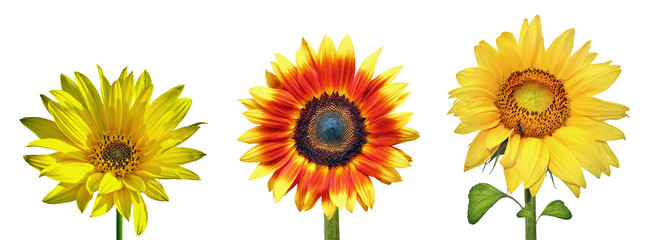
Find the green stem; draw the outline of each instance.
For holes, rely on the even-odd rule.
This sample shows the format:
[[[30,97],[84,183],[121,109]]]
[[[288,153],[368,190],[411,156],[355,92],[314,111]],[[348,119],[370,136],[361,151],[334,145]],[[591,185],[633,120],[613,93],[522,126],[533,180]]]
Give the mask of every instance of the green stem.
[[[329,221],[327,217],[324,213],[324,239],[327,240],[339,240],[340,238],[339,221],[339,212],[338,207]]]
[[[529,209],[531,216],[527,217],[525,217],[525,226],[526,240],[537,240],[536,229],[537,222],[536,217],[536,198],[531,196],[529,189],[525,189],[524,196],[525,194],[525,208]]]
[[[122,240],[122,217],[118,210],[117,212],[116,210],[116,239],[118,240]]]

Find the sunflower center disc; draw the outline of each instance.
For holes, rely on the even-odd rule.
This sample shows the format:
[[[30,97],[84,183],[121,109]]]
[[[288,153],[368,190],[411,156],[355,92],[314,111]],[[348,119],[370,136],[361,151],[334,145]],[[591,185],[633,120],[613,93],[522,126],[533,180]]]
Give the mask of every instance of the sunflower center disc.
[[[361,153],[362,146],[366,141],[367,134],[364,123],[365,119],[361,117],[360,111],[354,103],[349,101],[345,96],[341,96],[336,93],[329,95],[325,93],[318,98],[314,98],[301,109],[300,115],[294,130],[294,136],[297,152],[312,162],[330,167],[342,166],[348,163],[352,158]]]
[[[104,173],[110,172],[114,173],[116,177],[121,177],[125,176],[134,170],[138,164],[139,158],[139,153],[135,146],[135,143],[121,136],[105,135],[102,139],[96,142],[92,150],[90,157],[92,164]]]
[[[111,162],[115,164],[121,164],[125,163],[127,159],[131,157],[132,153],[128,146],[125,143],[113,141],[108,144],[102,151],[102,157],[106,160]]]
[[[508,128],[513,129],[523,136],[540,138],[550,135],[557,129],[564,125],[570,115],[570,101],[564,88],[562,81],[551,74],[543,70],[530,68],[522,71],[517,71],[511,74],[501,85],[497,93],[497,99],[495,103],[501,113],[500,121]]]
[[[345,130],[345,125],[343,121],[339,115],[335,112],[330,112],[325,115],[319,119],[316,125],[316,138],[323,143],[330,144],[340,143],[343,138]]]

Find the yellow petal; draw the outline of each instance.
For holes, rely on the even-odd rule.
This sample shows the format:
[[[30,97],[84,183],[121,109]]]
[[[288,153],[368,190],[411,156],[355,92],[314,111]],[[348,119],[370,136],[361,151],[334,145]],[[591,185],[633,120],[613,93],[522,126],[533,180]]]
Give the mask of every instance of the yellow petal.
[[[536,196],[537,193],[541,187],[544,181],[545,177],[545,172],[542,172],[544,173],[540,176],[539,177],[538,181],[531,186],[529,187],[530,193],[532,197]]]
[[[145,229],[147,225],[148,215],[147,209],[143,199],[140,194],[136,193],[132,193],[132,201],[134,205],[134,220],[135,228],[137,235],[140,235]]]
[[[87,188],[88,192],[93,193],[99,190],[99,188],[101,180],[102,179],[104,174],[102,173],[93,173],[87,178],[86,185],[86,190]]]
[[[105,119],[105,113],[101,98],[96,88],[88,78],[79,72],[75,72],[75,78],[79,87],[79,89],[85,100],[87,106],[90,111],[95,119]],[[105,126],[102,121],[98,121],[99,129],[105,130]]]
[[[522,62],[520,56],[519,47],[516,39],[512,33],[504,32],[496,39],[496,43],[501,56],[501,59],[508,65],[508,69],[522,69]],[[504,72],[503,75],[510,74],[505,72]]]
[[[40,171],[47,167],[56,163],[56,159],[50,154],[45,154],[47,155],[26,155],[24,156],[24,160],[31,166]]]
[[[146,185],[143,179],[133,174],[129,174],[123,178],[123,182],[126,187],[131,190],[137,192],[145,192],[146,190]]]
[[[255,109],[262,108],[258,102],[254,99],[240,99],[239,101],[249,110]]]
[[[464,171],[472,169],[484,163],[492,156],[493,152],[488,150],[485,144],[487,135],[489,131],[487,130],[483,130],[477,134],[473,141],[470,145],[469,150],[468,150],[464,167]]]
[[[375,69],[378,58],[382,50],[382,48],[379,49],[379,50],[369,56],[363,61],[358,70],[355,76],[359,78],[359,79],[363,79],[368,80],[372,79]]]
[[[565,61],[569,58],[572,51],[573,45],[574,33],[574,29],[568,29],[558,37],[554,40],[547,50],[545,56],[543,65],[545,69],[549,69],[553,72],[557,72],[562,66]]]
[[[67,136],[62,133],[58,127],[55,122],[47,119],[35,117],[28,117],[20,119],[21,123],[37,135],[40,139],[50,138],[54,138],[64,140],[68,140]]]
[[[551,172],[560,179],[567,183],[574,184],[585,187],[586,183],[584,177],[581,167],[575,156],[560,142],[556,139],[552,137],[545,137],[544,140],[546,147],[549,148],[550,155],[550,159],[548,167]]]
[[[281,83],[276,75],[266,70],[265,71],[265,76],[267,84],[268,87],[273,88],[279,88],[281,85]]]
[[[151,86],[152,86],[152,81],[150,76],[146,69],[140,75],[137,80],[135,84],[135,96],[140,96],[140,95],[144,90],[145,89]]]
[[[46,139],[41,139],[30,142],[27,146],[28,147],[39,147],[51,149],[60,152],[64,152],[66,153],[79,151],[81,150],[76,147],[71,142],[59,139],[53,138],[44,138]]]
[[[74,183],[78,183],[85,180],[94,170],[94,165],[86,163],[78,162],[66,162],[64,163],[57,163],[46,168],[41,171],[41,176],[44,175],[54,180],[62,182]]]
[[[553,133],[553,137],[563,144],[576,158],[584,169],[596,176],[599,179],[601,172],[605,172],[609,171],[609,166],[604,164],[600,159],[599,151],[592,137],[584,130],[580,128],[569,126],[565,126],[558,129]]]
[[[59,183],[53,190],[44,197],[42,201],[49,204],[56,204],[68,202],[76,200],[76,197],[80,188],[82,184],[68,183]]]
[[[93,211],[92,209],[91,217],[94,217],[101,216],[108,212],[112,207],[114,205],[113,194],[108,194],[104,195],[98,194],[94,202]]]
[[[577,116],[579,117],[572,116],[567,120],[567,125],[570,126],[578,127],[582,129],[586,129],[591,134],[594,139],[599,140],[607,141],[623,139],[625,140],[625,136],[623,132],[619,129],[609,124],[602,122],[583,116]]]
[[[527,20],[523,23],[523,27],[521,29],[521,33],[519,39],[519,44],[524,67],[536,66],[536,64],[542,57],[545,51],[544,46],[544,42],[542,32],[542,27],[540,17],[537,15],[531,22],[528,26],[527,24]]]
[[[610,102],[605,101],[592,97],[580,97],[582,98],[573,99],[571,103],[572,110],[582,115],[593,117],[602,117],[612,119],[619,119],[624,117],[626,112],[629,108],[621,104]]]
[[[575,76],[568,80],[573,83],[565,85],[569,95],[574,99],[580,97],[592,97],[608,89],[617,79],[621,72],[620,66],[616,65],[594,64]]]
[[[78,146],[82,148],[87,148],[88,136],[92,135],[92,132],[88,126],[83,120],[82,118],[66,109],[59,104],[55,103],[50,103],[50,111],[61,131],[73,142]]]
[[[491,45],[484,41],[480,41],[479,45],[475,46],[474,49],[478,66],[479,67],[490,71],[495,78],[500,80],[497,81],[499,84],[502,80],[502,73],[507,71],[505,69],[501,69],[507,66],[501,61],[500,57],[499,52],[494,49]]]
[[[119,212],[125,219],[129,221],[130,217],[132,203],[130,190],[129,190],[125,188],[122,189],[114,192],[114,202],[116,207]]]
[[[101,181],[99,188],[99,194],[103,195],[109,193],[113,192],[122,188],[123,184],[121,180],[117,179],[113,174],[114,173],[105,173]]]
[[[566,183],[565,183],[568,188],[572,191],[574,195],[578,198],[580,194],[580,186],[572,184]]]
[[[508,169],[514,166],[515,166],[520,148],[520,144],[521,140],[520,134],[512,134],[508,139],[507,147],[504,154],[503,158],[500,160],[500,164],[506,169]]]
[[[161,154],[157,159],[157,161],[162,162],[168,164],[177,165],[181,165],[195,161],[201,158],[206,155],[206,154],[198,150],[190,148],[179,147],[175,147],[168,150]]]
[[[146,181],[146,183],[145,194],[150,198],[159,201],[169,201],[169,198],[166,193],[161,183],[153,179],[150,179]]]
[[[520,185],[523,180],[518,169],[518,166],[515,166],[508,169],[505,169],[504,172],[508,190],[512,194],[519,185]]]
[[[189,180],[200,180],[201,178],[195,173],[190,170],[180,166],[181,167],[175,167],[172,169],[176,172],[180,179]]]
[[[80,184],[81,187],[79,189],[76,197],[77,205],[78,209],[83,213],[87,206],[90,200],[92,199],[93,195],[93,194],[87,191],[85,186],[83,185],[85,184]]]
[[[516,164],[520,174],[525,182],[526,186],[530,186],[536,182],[530,182],[530,178],[533,174],[535,167],[539,161],[540,156],[543,149],[543,145],[541,140],[537,138],[533,138],[523,138],[521,139],[519,156],[518,154]]]
[[[488,134],[487,133],[486,143],[486,147],[490,150],[496,146],[500,145],[500,144],[510,136],[512,132],[512,130],[507,128],[503,125],[502,124],[490,130]]]

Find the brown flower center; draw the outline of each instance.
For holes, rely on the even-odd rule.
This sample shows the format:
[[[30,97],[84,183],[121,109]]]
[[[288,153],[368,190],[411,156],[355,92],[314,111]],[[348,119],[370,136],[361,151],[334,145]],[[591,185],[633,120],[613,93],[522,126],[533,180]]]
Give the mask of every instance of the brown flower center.
[[[136,143],[120,135],[105,134],[102,139],[98,140],[93,148],[90,156],[91,162],[94,166],[104,173],[110,172],[114,173],[116,177],[124,177],[134,170],[138,165],[140,157],[139,151],[136,147]]]
[[[500,121],[509,129],[513,129],[522,136],[541,138],[550,135],[557,129],[563,126],[570,115],[570,101],[564,88],[562,80],[558,79],[553,75],[543,70],[530,68],[522,71],[517,71],[511,74],[508,79],[504,80],[497,93],[497,100],[495,103],[501,113]]]
[[[348,163],[352,158],[361,153],[362,146],[366,141],[367,132],[364,124],[365,118],[361,117],[360,111],[354,103],[348,100],[345,96],[341,96],[336,93],[329,95],[326,93],[319,98],[314,98],[302,109],[294,131],[293,139],[295,139],[297,151],[310,161],[330,167],[342,166]]]

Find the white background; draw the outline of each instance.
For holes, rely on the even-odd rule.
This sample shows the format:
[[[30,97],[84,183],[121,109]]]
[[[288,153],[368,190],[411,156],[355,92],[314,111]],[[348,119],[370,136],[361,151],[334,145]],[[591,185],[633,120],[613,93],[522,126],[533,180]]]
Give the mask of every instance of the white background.
[[[539,221],[538,232],[539,239],[641,239],[644,232],[644,160],[644,82],[645,60],[643,7],[628,2],[606,1],[601,2],[491,1],[426,3],[412,2],[270,2],[160,2],[108,1],[104,3],[43,1],[0,3],[0,76],[3,85],[1,95],[0,235],[2,239],[114,239],[114,210],[101,217],[89,218],[92,205],[81,215],[74,203],[50,205],[40,201],[57,184],[53,180],[38,177],[38,172],[23,161],[22,155],[43,151],[24,147],[37,137],[17,121],[22,117],[35,116],[50,118],[37,96],[59,88],[59,74],[73,75],[74,71],[82,72],[99,85],[95,63],[101,65],[109,79],[114,80],[125,65],[138,76],[145,68],[149,71],[155,85],[154,97],[177,84],[187,84],[182,96],[194,99],[191,110],[181,126],[204,120],[209,123],[182,145],[203,150],[208,156],[187,166],[202,177],[201,181],[162,180],[171,202],[159,202],[146,198],[149,212],[148,226],[144,234],[136,238],[132,222],[124,222],[124,239],[322,239],[323,215],[319,203],[313,210],[299,213],[293,203],[294,190],[276,204],[266,187],[267,177],[253,181],[247,181],[256,164],[239,162],[239,157],[252,146],[235,140],[246,130],[254,126],[241,115],[245,108],[236,100],[249,97],[248,88],[265,84],[264,75],[276,53],[281,53],[293,62],[303,36],[317,49],[324,35],[330,36],[337,45],[347,33],[352,37],[358,65],[367,56],[383,46],[376,73],[380,73],[391,67],[405,66],[395,81],[409,83],[410,98],[396,111],[409,111],[415,114],[408,125],[418,130],[422,136],[416,141],[400,145],[414,160],[411,168],[399,170],[405,181],[387,186],[375,181],[376,201],[373,211],[364,212],[358,205],[355,213],[341,212],[341,234],[344,239],[521,239],[524,235],[524,220],[514,217],[519,208],[510,199],[503,199],[476,225],[467,224],[466,214],[468,189],[476,183],[487,182],[505,190],[502,168],[498,166],[491,175],[479,168],[463,173],[467,146],[475,135],[460,135],[452,133],[460,120],[446,114],[452,104],[447,92],[459,86],[454,76],[460,70],[476,65],[473,48],[481,39],[493,44],[501,32],[508,31],[518,36],[523,19],[541,15],[546,46],[566,29],[576,28],[575,49],[592,39],[592,51],[600,53],[595,63],[612,60],[624,69],[618,81],[598,97],[630,106],[629,118],[610,122],[625,132],[627,139],[610,143],[622,166],[600,180],[587,173],[588,186],[577,200],[559,179],[555,190],[547,179],[537,198],[538,212],[551,200],[562,198],[575,216],[569,221],[546,217]],[[512,194],[522,202],[522,189]]]

